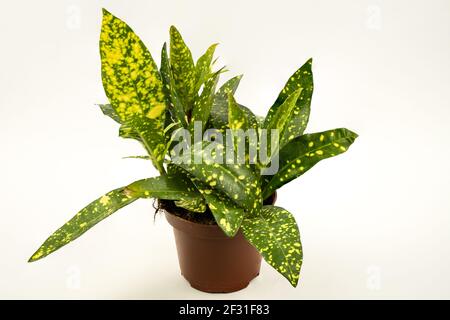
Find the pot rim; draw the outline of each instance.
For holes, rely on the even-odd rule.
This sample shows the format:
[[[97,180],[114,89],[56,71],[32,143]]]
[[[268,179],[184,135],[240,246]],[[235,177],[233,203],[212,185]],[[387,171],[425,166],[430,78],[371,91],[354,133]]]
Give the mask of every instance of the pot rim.
[[[166,219],[172,227],[180,231],[184,232],[189,233],[196,237],[201,238],[230,239],[234,237],[228,237],[217,224],[204,224],[187,220],[168,211],[164,209],[165,213]],[[274,204],[277,198],[276,190],[269,198],[272,206]],[[235,236],[242,235],[240,228]]]

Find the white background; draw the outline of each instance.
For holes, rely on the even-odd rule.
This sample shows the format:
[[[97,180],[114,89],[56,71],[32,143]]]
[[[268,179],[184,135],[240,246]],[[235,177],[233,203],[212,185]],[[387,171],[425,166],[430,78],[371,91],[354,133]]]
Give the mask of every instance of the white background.
[[[0,7],[0,133],[1,141],[0,192],[0,298],[231,298],[264,299],[356,298],[450,298],[450,202],[449,198],[450,74],[450,4],[449,0],[417,1],[384,1],[380,0],[312,1],[94,1],[88,0],[2,1]],[[138,143],[117,138],[117,125],[102,115],[94,104],[107,102],[101,84],[98,40],[102,6],[129,23],[146,44],[158,62],[161,44],[168,39],[168,29],[171,24],[178,26],[196,58],[212,43],[221,42],[217,52],[231,71],[225,78],[244,73],[237,99],[264,116],[289,76],[310,57],[314,58],[313,66],[315,86],[309,132],[347,126],[361,135],[346,154],[320,163],[304,176],[280,190],[278,204],[294,213],[299,224],[304,248],[304,261],[299,287],[295,288],[265,264],[261,274],[246,290],[226,295],[210,295],[192,289],[180,275],[172,232],[165,219],[159,217],[153,222],[152,200],[142,200],[118,212],[73,243],[42,261],[31,264],[25,262],[46,237],[90,201],[110,190],[140,178],[157,175],[148,162],[121,157],[143,153]]]

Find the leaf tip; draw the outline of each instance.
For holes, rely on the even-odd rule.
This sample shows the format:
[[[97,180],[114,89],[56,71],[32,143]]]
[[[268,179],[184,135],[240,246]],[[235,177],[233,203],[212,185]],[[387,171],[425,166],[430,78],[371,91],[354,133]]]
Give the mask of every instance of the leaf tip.
[[[359,136],[357,133],[351,130],[344,128],[344,129],[352,140],[352,142],[356,140],[356,138],[360,137]]]
[[[174,37],[172,36],[177,36],[181,37],[181,36],[177,28],[173,25],[171,25],[169,31],[171,36]]]
[[[39,260],[44,257],[44,256],[41,250],[39,249],[28,259],[28,263],[31,263],[36,261]]]

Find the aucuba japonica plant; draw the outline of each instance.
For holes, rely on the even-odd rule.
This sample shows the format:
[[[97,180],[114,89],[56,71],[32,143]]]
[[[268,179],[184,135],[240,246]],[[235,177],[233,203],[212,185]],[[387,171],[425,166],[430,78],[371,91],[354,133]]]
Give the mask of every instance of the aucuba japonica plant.
[[[136,181],[126,186],[115,189],[96,199],[76,214],[73,218],[52,234],[32,256],[30,262],[41,259],[77,238],[96,224],[123,207],[141,198],[153,198],[174,201],[175,205],[200,215],[210,212],[218,225],[228,237],[233,237],[240,229],[248,241],[258,250],[266,261],[287,279],[293,286],[297,286],[302,260],[302,248],[298,227],[292,214],[280,207],[263,204],[278,188],[305,173],[319,161],[345,152],[357,137],[352,131],[342,128],[317,133],[303,134],[308,121],[313,90],[312,59],[308,61],[290,77],[265,118],[256,117],[250,109],[236,102],[234,95],[242,76],[233,77],[217,89],[219,77],[225,69],[213,70],[216,44],[211,45],[195,63],[189,49],[175,26],[170,28],[170,45],[162,47],[159,70],[152,56],[140,39],[127,24],[104,9],[100,41],[101,68],[103,85],[109,104],[99,105],[103,113],[120,124],[119,136],[136,140],[143,145],[147,155],[138,157],[149,159],[159,172],[160,176]],[[276,156],[279,162],[278,170],[269,174],[262,173],[268,162],[252,162],[250,152],[245,153],[244,162],[228,161],[191,161],[195,157],[202,159],[206,147],[215,145],[215,153],[231,146],[235,148],[242,141],[259,149],[263,148],[260,132],[274,129],[278,134],[277,144],[268,144],[270,160]],[[248,136],[225,141],[212,140],[196,142],[193,147],[184,148],[182,156],[175,157],[174,150],[177,145],[173,135],[181,130],[195,135],[195,125],[198,121],[203,125],[201,136],[208,130],[215,129],[219,133],[223,132],[254,129],[258,133],[256,141]]]

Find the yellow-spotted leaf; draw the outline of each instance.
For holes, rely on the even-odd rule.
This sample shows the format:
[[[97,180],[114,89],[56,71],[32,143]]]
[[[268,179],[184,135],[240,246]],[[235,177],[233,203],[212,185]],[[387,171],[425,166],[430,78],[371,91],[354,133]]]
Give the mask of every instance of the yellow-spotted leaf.
[[[130,184],[127,188],[134,194],[142,198],[155,198],[169,200],[196,200],[202,197],[191,183],[186,183],[184,180],[180,179],[176,176],[163,175],[158,177],[143,179]]]
[[[175,88],[175,84],[167,52],[167,48],[166,43],[164,43],[161,54],[161,64],[160,71],[164,86],[164,90],[167,104],[169,105],[169,109],[173,119],[176,119],[185,129],[188,126],[186,114],[181,100]]]
[[[121,208],[131,203],[139,198],[154,198],[172,200],[193,200],[201,198],[201,195],[193,188],[192,184],[188,184],[178,178],[165,175],[159,177],[144,179],[135,182],[126,187],[122,187],[114,190],[93,201],[87,206],[80,211],[69,221],[51,235],[32,256],[28,262],[32,262],[43,258],[79,237],[95,225]]]
[[[259,216],[250,218],[245,218],[242,224],[242,230],[245,237],[261,254],[267,263],[280,273],[290,282],[292,286],[297,287],[303,256],[298,227],[293,215],[286,210],[282,208],[274,206],[263,206]]]
[[[122,123],[135,130],[140,137],[155,166],[160,172],[164,172],[163,163],[165,147],[164,127],[166,106],[163,91],[163,87],[157,67],[150,53],[140,39],[127,24],[104,9],[100,41],[100,51],[102,67],[102,79],[105,92],[112,106]]]
[[[202,84],[204,84],[209,78],[212,74],[212,72],[211,68],[213,56],[216,48],[218,44],[212,44],[207,50],[197,61],[196,66],[195,64],[196,78],[196,83],[195,92],[198,92]]]
[[[32,256],[28,261],[31,262],[41,259],[76,239],[96,224],[110,215],[119,209],[131,203],[137,199],[137,197],[131,193],[124,187],[114,190],[104,195],[91,203],[79,212],[69,221],[51,235]]]
[[[194,191],[196,196],[195,198],[187,198],[180,200],[175,201],[175,205],[177,206],[193,212],[197,212],[201,213],[205,212],[206,208],[206,204],[205,200],[202,196],[196,185],[190,180],[192,180],[188,173],[180,167],[173,164],[174,163],[169,163],[167,167],[167,174],[181,181],[186,185],[189,186],[189,189]]]
[[[142,144],[142,140],[138,132],[137,132],[128,124],[124,124],[114,109],[111,105],[112,104],[98,104],[104,114],[105,115],[109,117],[121,125],[119,129],[119,136],[123,138],[139,140]]]
[[[202,188],[198,185],[200,191],[203,195],[206,201],[208,206],[212,213],[214,217],[216,222],[223,231],[227,236],[231,237],[235,236],[241,225],[243,219],[245,215],[245,210],[237,205],[227,196],[221,192],[219,192],[211,187],[206,187]]]
[[[235,93],[240,81],[241,81],[242,75],[230,79],[221,86],[214,97],[214,101],[213,105],[211,109],[210,123],[210,127],[215,129],[222,130],[228,127],[228,92]]]
[[[141,136],[131,125],[127,124],[122,124],[119,128],[119,137],[121,137],[125,139],[133,139],[143,143],[142,137]],[[152,159],[149,155],[149,159],[152,160]],[[145,148],[145,144],[143,144],[144,146]]]
[[[229,80],[221,86],[221,87],[217,92],[214,98],[214,102],[211,111],[209,123],[209,128],[212,128],[220,130],[225,130],[228,126],[229,119],[228,106],[228,93],[234,94],[239,84],[242,74],[241,76],[237,76]],[[257,118],[250,109],[238,103],[239,108],[240,108],[246,113],[249,124],[251,128],[257,129],[259,125]]]
[[[201,94],[199,98],[195,101],[192,113],[190,127],[191,131],[193,131],[195,121],[200,121],[203,127],[205,127],[209,117],[211,109],[214,99],[215,91],[219,78],[220,72],[216,72],[212,77],[210,77],[207,81],[204,86]]]
[[[168,172],[172,174],[178,174],[179,176],[183,176],[191,180],[206,201],[206,203],[214,217],[216,222],[226,235],[232,237],[236,234],[239,229],[245,214],[244,208],[239,207],[236,203],[223,193],[215,188],[215,183],[209,184],[204,182],[180,167],[170,164],[168,167]],[[182,205],[182,207],[190,210],[190,208]],[[192,202],[191,200],[187,205],[190,206]],[[179,201],[175,202],[178,206]],[[184,201],[182,204],[185,205]]]
[[[204,199],[202,198],[198,198],[200,199],[186,200],[179,200],[175,201],[175,205],[178,207],[183,208],[192,212],[202,213],[206,211],[206,204]]]
[[[270,134],[272,129],[278,130],[278,134],[280,138],[280,140],[276,146],[269,145],[269,149],[267,154],[273,154],[278,151],[278,148],[282,148],[287,142],[287,140],[283,140],[284,133],[288,130],[288,124],[293,115],[293,113],[296,107],[296,103],[303,89],[299,88],[291,93],[277,109],[273,113],[270,109],[269,113],[272,117],[267,117],[264,123],[263,128],[268,130]]]
[[[209,122],[209,127],[221,130],[228,128],[228,119],[229,115],[228,112],[228,94],[230,93],[234,95],[235,91],[236,91],[242,77],[242,75],[233,78],[224,83],[220,88],[215,95],[213,105],[211,109],[210,117]],[[246,113],[252,128],[258,128],[258,122],[256,117],[251,110],[246,107],[242,105],[238,104],[241,109]]]
[[[345,128],[341,128],[318,133],[306,134],[291,141],[280,151],[279,158],[279,170],[274,176],[265,176],[263,183],[263,199],[267,198],[277,189],[287,183],[303,174],[321,160],[335,156],[345,152],[357,137],[357,134]]]
[[[256,169],[253,164],[257,162],[257,152],[259,147],[258,142],[258,135],[256,129],[254,132],[253,138],[249,138],[253,135],[247,130],[253,128],[251,117],[239,104],[237,104],[231,92],[228,92],[228,127],[233,134],[234,151],[238,154],[237,159],[244,159],[246,163],[252,163],[251,168]],[[251,148],[256,151],[253,153],[247,152]],[[243,147],[246,150],[245,155],[242,151]]]
[[[228,127],[233,130],[238,130],[240,129],[246,131],[249,127],[249,122],[247,113],[238,105],[234,98],[232,93],[230,91],[228,94],[228,123],[229,121]]]
[[[202,182],[216,190],[222,192],[235,202],[238,206],[245,208],[250,212],[258,211],[262,205],[260,179],[258,174],[251,168],[249,164],[223,164],[213,161],[207,151],[211,145],[206,142],[199,142],[189,149],[189,153],[182,155],[177,161],[177,165],[181,167]],[[215,143],[218,150],[224,150],[223,144]]]
[[[174,81],[175,89],[179,95],[185,110],[187,112],[191,110],[193,102],[197,94],[195,91],[196,85],[196,71],[191,52],[187,46],[178,30],[174,26],[170,26],[170,62],[172,69]]]
[[[283,145],[287,142],[303,134],[308,122],[310,111],[310,107],[313,89],[312,59],[310,59],[291,76],[280,93],[275,102],[270,109],[265,121],[266,124],[272,121],[272,118],[276,116],[278,109],[282,106],[286,99],[290,96],[297,90],[301,88],[301,93],[295,103],[295,106],[289,115],[287,124],[285,126],[286,130],[284,130],[283,135],[280,134],[281,145]]]

